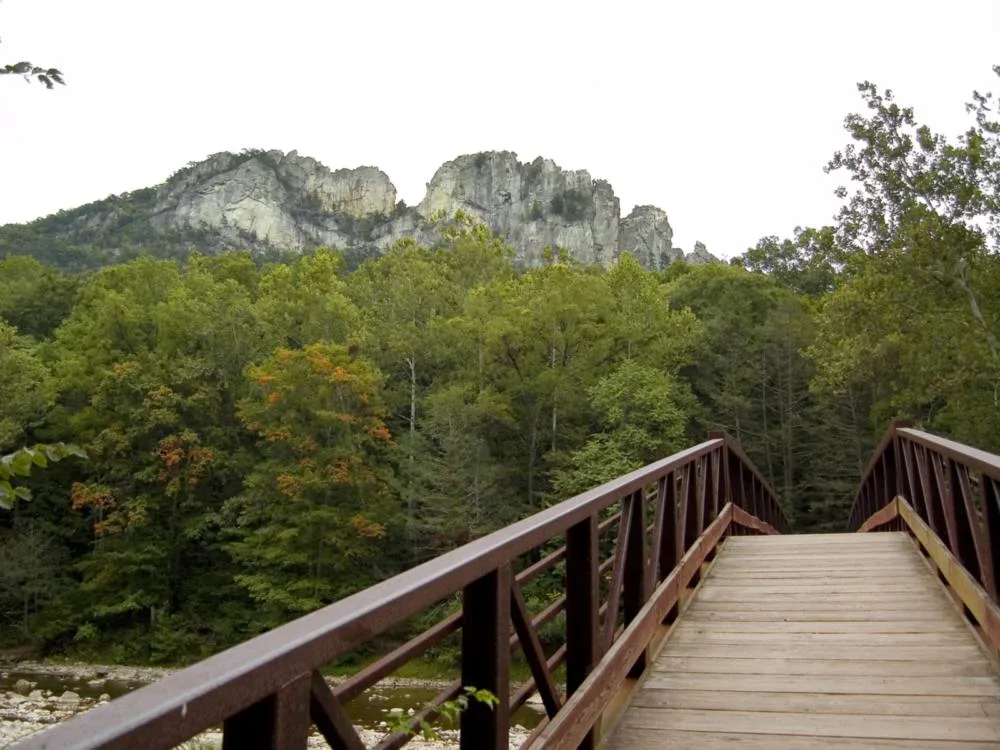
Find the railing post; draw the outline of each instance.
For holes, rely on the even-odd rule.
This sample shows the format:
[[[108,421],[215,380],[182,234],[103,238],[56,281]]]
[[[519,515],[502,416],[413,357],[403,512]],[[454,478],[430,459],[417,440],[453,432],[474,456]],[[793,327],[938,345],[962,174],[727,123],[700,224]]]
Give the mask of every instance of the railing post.
[[[993,574],[994,584],[994,590],[990,592],[994,601],[998,602],[998,591],[1000,584],[997,580],[1000,576],[1000,495],[996,482],[985,473],[980,475],[980,485],[984,534],[987,554],[989,558],[989,566]]]
[[[306,673],[280,688],[278,692],[265,698],[226,720],[223,726],[223,750],[306,750],[308,738],[310,718],[311,673]]]
[[[658,553],[658,566],[655,582],[660,582],[665,580],[682,556],[683,552],[678,550],[677,495],[677,474],[672,472],[662,480],[661,497],[662,509],[658,511],[661,515],[659,531],[660,535]]]
[[[507,750],[509,741],[509,703],[511,570],[509,565],[504,565],[465,587],[463,591],[462,656],[462,685],[491,691],[498,699],[498,704],[492,707],[472,701],[461,716],[460,750]]]
[[[598,651],[599,603],[598,572],[599,562],[597,517],[594,515],[568,529],[566,540],[566,622],[567,648],[566,671],[567,694],[572,696],[591,672],[597,661]],[[581,750],[592,750],[596,747],[599,730],[594,728],[580,745]]]
[[[905,466],[902,455],[902,437],[898,432],[899,429],[912,427],[912,422],[908,420],[895,420],[893,424],[894,437],[893,438],[893,455],[894,467],[893,471],[895,482],[894,492],[896,496],[901,496],[906,497],[909,503],[913,504],[911,499],[907,497],[906,488],[907,487]]]
[[[649,597],[648,578],[646,570],[647,557],[645,499],[644,489],[640,488],[631,496],[632,511],[628,516],[623,515],[623,523],[626,516],[631,522],[627,532],[628,538],[624,563],[624,589],[623,594],[624,622],[626,626],[634,619]],[[644,671],[646,666],[646,653],[638,658],[629,676],[636,677]]]
[[[724,443],[721,449],[722,471],[722,494],[720,507],[724,507],[728,503],[733,502],[734,498],[733,487],[730,469],[731,462],[733,454],[730,448],[730,439],[727,433],[717,431],[709,433],[709,437],[721,439]]]

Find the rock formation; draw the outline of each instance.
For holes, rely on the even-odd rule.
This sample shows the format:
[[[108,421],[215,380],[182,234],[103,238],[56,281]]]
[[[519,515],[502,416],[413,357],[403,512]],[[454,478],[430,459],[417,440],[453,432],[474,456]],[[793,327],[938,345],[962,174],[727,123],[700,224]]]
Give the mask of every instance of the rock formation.
[[[238,154],[220,153],[181,169],[160,186],[110,198],[31,223],[43,236],[113,256],[145,247],[169,253],[195,249],[214,253],[243,248],[260,253],[294,253],[319,245],[342,248],[356,260],[379,253],[401,238],[412,237],[424,243],[434,242],[433,219],[461,209],[482,221],[514,247],[518,266],[538,265],[544,248],[563,248],[581,262],[613,265],[622,253],[633,253],[645,267],[660,269],[681,258],[694,262],[715,261],[700,242],[689,256],[672,244],[673,232],[665,212],[651,205],[638,206],[621,219],[620,202],[609,183],[592,177],[586,170],[567,171],[545,158],[523,164],[512,152],[488,152],[461,156],[440,166],[428,184],[424,199],[414,208],[397,201],[396,189],[385,172],[369,166],[332,171],[317,161],[293,152],[248,150]],[[0,256],[18,249],[0,227]]]

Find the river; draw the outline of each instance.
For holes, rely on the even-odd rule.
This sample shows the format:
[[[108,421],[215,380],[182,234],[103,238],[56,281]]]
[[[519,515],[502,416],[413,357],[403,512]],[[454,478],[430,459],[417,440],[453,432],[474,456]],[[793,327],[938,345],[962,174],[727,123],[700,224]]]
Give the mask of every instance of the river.
[[[25,730],[6,738],[7,743],[25,733],[33,723],[35,729],[91,707],[100,701],[117,698],[157,679],[170,670],[86,665],[50,665],[30,663],[0,669],[0,723],[21,722]],[[432,682],[408,679],[389,680],[381,683],[347,705],[346,710],[355,726],[376,732],[382,731],[395,713],[420,710],[441,691],[441,685]],[[526,730],[534,728],[544,715],[540,706],[530,704],[515,712],[510,723]],[[0,749],[6,745],[0,735]]]

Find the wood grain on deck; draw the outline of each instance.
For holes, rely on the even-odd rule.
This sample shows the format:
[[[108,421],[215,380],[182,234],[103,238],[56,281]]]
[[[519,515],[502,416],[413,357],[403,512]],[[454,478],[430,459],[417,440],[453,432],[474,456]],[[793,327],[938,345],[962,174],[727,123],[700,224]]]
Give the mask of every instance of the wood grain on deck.
[[[988,658],[907,535],[900,533],[730,538],[606,744],[607,750],[751,748],[940,748],[945,749],[1000,748],[1000,679]]]

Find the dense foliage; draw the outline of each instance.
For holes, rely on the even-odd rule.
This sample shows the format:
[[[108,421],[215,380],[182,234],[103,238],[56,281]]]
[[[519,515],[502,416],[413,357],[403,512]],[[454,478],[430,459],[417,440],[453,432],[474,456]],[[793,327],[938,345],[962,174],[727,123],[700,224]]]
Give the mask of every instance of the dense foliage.
[[[34,497],[0,513],[0,638],[118,659],[168,662],[196,658],[296,616],[724,428],[735,436],[776,488],[799,530],[840,530],[863,463],[888,420],[898,415],[987,449],[1000,449],[1000,179],[1000,130],[990,95],[975,95],[969,129],[952,142],[922,126],[886,92],[866,83],[860,87],[869,112],[846,120],[853,143],[835,155],[828,169],[848,175],[854,187],[834,225],[764,239],[731,265],[674,266],[651,272],[626,256],[610,270],[582,266],[553,251],[541,267],[517,272],[503,241],[462,215],[443,222],[434,248],[407,241],[351,270],[339,252],[320,248],[289,263],[265,264],[245,253],[170,259],[143,257],[80,273],[52,268],[61,248],[37,243],[45,233],[29,226],[24,247],[7,231],[0,266],[0,455],[28,444],[77,443],[87,454],[24,480]],[[125,212],[121,221],[139,236],[144,229]],[[100,230],[79,240],[100,246]]]

